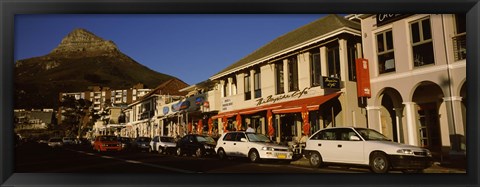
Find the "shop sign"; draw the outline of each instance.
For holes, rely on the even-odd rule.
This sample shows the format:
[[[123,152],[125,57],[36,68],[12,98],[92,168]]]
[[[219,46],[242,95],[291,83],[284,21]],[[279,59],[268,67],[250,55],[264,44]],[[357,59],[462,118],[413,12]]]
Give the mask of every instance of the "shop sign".
[[[410,14],[377,14],[376,17],[377,26],[381,26],[386,24],[389,23],[399,20],[406,17],[410,16]]]
[[[169,107],[165,106],[167,107],[163,107],[163,113],[164,115],[168,114],[169,110]]]
[[[180,110],[185,110],[189,108],[190,106],[190,101],[186,101],[182,102],[180,106]]]
[[[230,99],[226,99],[222,100],[222,111],[224,111],[231,110],[233,105],[233,101]]]
[[[335,89],[340,89],[340,79],[332,77],[322,77],[322,84],[321,82],[322,88],[323,88],[326,89],[324,88]]]
[[[204,101],[204,97],[200,96],[201,97],[197,97],[195,100],[195,104],[197,105],[201,105]]]
[[[368,60],[366,59],[358,58],[360,59],[356,59],[356,64],[357,84],[357,97],[365,97],[370,98],[371,96],[370,78],[369,73],[369,69]]]
[[[261,98],[257,99],[257,106],[269,103],[274,103],[278,101],[287,99],[292,98],[299,98],[308,93],[307,90],[311,89],[309,88],[311,87],[307,87],[300,91],[296,91],[290,94],[285,94],[277,96],[270,95],[265,98]]]
[[[177,102],[179,103],[174,104],[171,106],[172,112],[176,112],[180,110],[180,108],[181,102]]]

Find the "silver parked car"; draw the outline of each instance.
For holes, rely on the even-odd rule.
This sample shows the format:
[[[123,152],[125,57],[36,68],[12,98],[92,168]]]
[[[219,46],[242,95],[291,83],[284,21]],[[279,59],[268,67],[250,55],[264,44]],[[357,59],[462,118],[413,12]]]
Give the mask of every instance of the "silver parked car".
[[[60,138],[50,138],[48,141],[48,146],[56,148],[54,147],[62,147],[64,144],[62,139]]]
[[[175,149],[176,145],[175,140],[173,137],[165,136],[155,136],[150,142],[150,151],[152,152],[156,152],[160,153],[160,154],[169,152],[173,153]]]

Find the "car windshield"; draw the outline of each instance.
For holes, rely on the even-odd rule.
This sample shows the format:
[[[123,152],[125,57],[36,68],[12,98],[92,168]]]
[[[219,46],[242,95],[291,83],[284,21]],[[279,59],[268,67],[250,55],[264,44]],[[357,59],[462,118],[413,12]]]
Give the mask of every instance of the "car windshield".
[[[200,142],[206,142],[215,143],[215,140],[212,138],[208,136],[196,136],[197,141]]]
[[[100,136],[100,141],[116,141],[117,139],[117,137],[113,136],[102,136],[101,138]]]
[[[175,142],[174,138],[172,137],[160,137],[161,142]]]
[[[252,133],[246,133],[247,136],[250,142],[264,142],[268,143],[271,142],[266,136],[262,134]]]
[[[382,134],[372,129],[359,128],[355,128],[356,131],[367,141],[371,140],[390,141],[390,139],[389,139]]]
[[[136,140],[139,142],[150,142],[151,140],[151,138],[145,137],[140,137]]]

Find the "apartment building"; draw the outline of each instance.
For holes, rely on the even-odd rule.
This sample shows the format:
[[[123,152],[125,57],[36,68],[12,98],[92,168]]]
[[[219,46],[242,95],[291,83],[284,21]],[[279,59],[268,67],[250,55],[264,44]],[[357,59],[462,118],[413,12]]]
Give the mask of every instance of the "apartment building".
[[[129,104],[135,101],[139,98],[149,93],[152,89],[145,88],[143,84],[139,83],[128,89],[114,90],[107,87],[94,86],[90,87],[87,91],[80,92],[60,93],[59,98],[60,102],[64,96],[71,96],[78,100],[83,99],[88,100],[92,102],[92,106],[94,110],[99,111],[105,110],[108,106],[109,107],[116,105]],[[64,119],[61,115],[62,109],[60,108],[57,115],[58,119]]]
[[[368,121],[369,127],[376,129],[390,137],[395,141],[428,148],[437,155],[442,155],[465,152],[466,108],[467,97],[466,92],[466,22],[465,15],[455,14],[362,14],[360,15],[350,15],[349,18],[361,20],[361,32],[364,58],[369,61],[369,69],[372,97],[368,99]]]

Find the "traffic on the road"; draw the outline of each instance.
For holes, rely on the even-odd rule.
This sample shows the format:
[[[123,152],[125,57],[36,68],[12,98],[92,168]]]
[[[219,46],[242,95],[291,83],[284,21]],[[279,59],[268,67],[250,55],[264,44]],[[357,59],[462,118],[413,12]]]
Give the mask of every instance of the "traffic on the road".
[[[426,149],[397,143],[391,141],[381,134],[371,129],[342,127],[343,128],[329,128],[321,130],[315,133],[304,142],[294,146],[285,146],[274,143],[263,134],[241,131],[233,131],[222,134],[219,139],[215,140],[211,137],[197,134],[190,134],[178,139],[164,136],[130,138],[105,135],[98,136],[90,141],[83,139],[72,140],[68,138],[52,137],[49,141],[26,142],[16,148],[16,172],[88,172],[92,171],[109,172],[156,172],[160,173],[169,172],[192,173],[283,173],[358,173],[372,172],[377,173],[395,172],[400,173],[419,173],[432,166],[433,162],[430,151]]]

